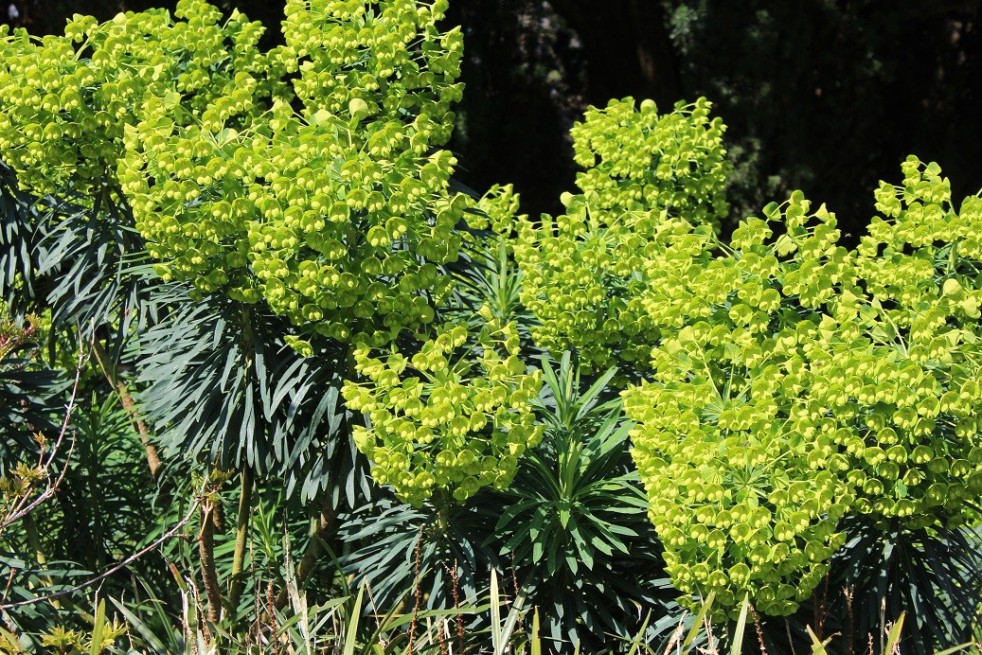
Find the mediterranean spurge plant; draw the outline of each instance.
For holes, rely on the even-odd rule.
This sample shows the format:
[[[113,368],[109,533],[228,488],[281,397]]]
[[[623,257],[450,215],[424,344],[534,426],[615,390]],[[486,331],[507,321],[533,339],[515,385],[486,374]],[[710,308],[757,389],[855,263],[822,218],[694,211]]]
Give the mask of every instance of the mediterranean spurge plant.
[[[511,187],[495,187],[478,200],[455,190],[455,157],[445,149],[460,94],[461,32],[441,29],[446,0],[287,0],[282,47],[258,49],[262,26],[198,0],[181,0],[175,16],[163,11],[123,14],[105,24],[77,16],[61,38],[0,33],[0,156],[17,177],[3,169],[0,295],[19,315],[34,310],[90,346],[130,422],[161,458],[178,505],[191,500],[177,477],[211,478],[203,494],[199,546],[209,622],[232,626],[252,600],[271,619],[298,585],[327,595],[335,579],[316,580],[318,557],[368,582],[386,606],[446,608],[480,596],[490,569],[512,569],[516,597],[536,604],[550,634],[601,647],[605,631],[658,633],[673,605],[656,588],[663,568],[686,605],[711,595],[720,620],[752,607],[768,617],[797,613],[850,548],[872,553],[876,534],[918,534],[909,544],[933,543],[981,520],[982,448],[979,442],[982,197],[970,197],[957,209],[938,166],[908,159],[902,184],[876,190],[877,216],[855,250],[842,246],[834,215],[798,193],[741,222],[728,241],[718,228],[728,220],[725,127],[704,98],[662,114],[651,101],[620,100],[590,111],[571,133],[581,173],[561,215],[528,221]],[[269,519],[250,529],[254,507],[273,517],[279,504],[312,514],[315,525],[296,574],[271,564],[246,591],[248,534],[261,528],[267,559],[281,552]],[[238,474],[239,504],[234,545],[223,548],[220,484]],[[960,576],[947,593],[971,597],[978,580]],[[231,569],[215,559],[232,550]],[[957,610],[970,622],[971,602]]]
[[[347,342],[354,334],[380,345],[402,331],[427,325],[448,289],[436,266],[456,259],[462,238],[454,232],[467,200],[448,189],[455,159],[438,147],[450,137],[450,104],[459,98],[460,32],[436,29],[446,4],[400,0],[378,3],[324,1],[287,3],[283,46],[264,54],[255,46],[264,28],[237,13],[223,23],[221,12],[201,0],[181,0],[174,21],[165,11],[125,14],[102,25],[82,16],[70,23],[65,35],[34,42],[23,31],[1,41],[0,88],[7,99],[0,117],[0,156],[17,170],[23,185],[40,194],[66,188],[92,192],[107,184],[123,190],[161,278],[192,282],[198,295],[222,290],[235,300],[253,304],[263,298],[278,313],[316,333]]]
[[[340,378],[354,373],[350,342],[379,346],[430,324],[451,286],[441,267],[457,258],[465,197],[448,190],[453,156],[437,148],[449,137],[450,105],[459,95],[460,33],[435,28],[445,6],[405,1],[377,3],[291,2],[284,26],[285,45],[267,53],[255,47],[264,28],[235,13],[226,20],[208,3],[184,0],[173,18],[165,11],[122,14],[106,24],[76,16],[63,36],[34,41],[23,31],[1,38],[0,156],[14,167],[22,190],[69,199],[80,220],[62,220],[60,199],[44,197],[28,209],[5,212],[3,295],[30,290],[29,307],[55,312],[95,293],[98,311],[65,315],[63,324],[80,323],[88,339],[112,331],[107,376],[124,369],[140,396],[134,422],[152,428],[170,476],[219,468],[237,470],[241,487],[231,591],[225,600],[215,591],[212,546],[202,546],[202,568],[212,620],[237,610],[254,478],[279,481],[316,514],[354,505],[370,492],[350,442],[351,414],[338,407]],[[59,230],[121,266],[105,279],[55,274],[93,261],[71,241],[57,242]],[[222,525],[217,488],[209,488],[201,521],[202,544]],[[127,239],[104,240],[101,227],[119,228]],[[53,207],[50,220],[35,220],[33,207]],[[43,244],[45,260],[35,263],[30,240]],[[315,552],[330,532],[317,531],[308,552]],[[155,272],[136,267],[149,253]],[[82,294],[64,293],[73,277]],[[137,284],[131,299],[119,281]],[[63,260],[51,265],[49,252],[61,252]],[[298,570],[313,570],[305,556]]]
[[[705,594],[715,591],[724,605],[735,606],[746,590],[762,612],[791,614],[821,581],[833,552],[846,541],[836,525],[845,514],[863,514],[915,528],[958,525],[977,520],[975,506],[982,488],[982,458],[974,418],[979,409],[978,239],[972,235],[982,224],[976,201],[968,200],[956,214],[938,168],[907,160],[903,186],[880,188],[878,208],[890,207],[854,253],[838,246],[834,218],[823,206],[814,212],[801,195],[764,211],[769,220],[749,219],[736,229],[727,254],[704,258],[699,276],[691,276],[695,315],[654,349],[651,380],[626,392],[626,414],[638,421],[635,456],[652,498],[652,514],[666,547],[669,566],[678,587]],[[729,280],[725,292],[706,285],[709,279]],[[784,234],[772,239],[773,227],[780,226]]]
[[[737,613],[745,594],[764,614],[792,615],[826,576],[832,555],[848,541],[841,518],[861,515],[888,531],[943,530],[977,522],[982,482],[982,459],[975,417],[978,411],[979,259],[980,197],[970,197],[956,210],[939,168],[911,158],[904,162],[902,186],[881,185],[876,194],[878,217],[856,250],[841,246],[834,215],[823,206],[816,209],[799,192],[739,225],[728,244],[719,239],[712,220],[726,210],[717,203],[702,211],[687,201],[687,188],[709,203],[726,184],[717,128],[698,103],[661,120],[650,106],[613,103],[605,110],[593,110],[574,132],[577,154],[588,170],[577,179],[583,194],[566,196],[567,215],[521,228],[515,251],[525,279],[523,300],[539,321],[532,331],[538,343],[553,351],[575,346],[584,370],[594,371],[614,360],[625,368],[624,412],[634,421],[634,457],[650,497],[650,516],[657,527],[674,585],[691,598],[715,596],[717,606]]]

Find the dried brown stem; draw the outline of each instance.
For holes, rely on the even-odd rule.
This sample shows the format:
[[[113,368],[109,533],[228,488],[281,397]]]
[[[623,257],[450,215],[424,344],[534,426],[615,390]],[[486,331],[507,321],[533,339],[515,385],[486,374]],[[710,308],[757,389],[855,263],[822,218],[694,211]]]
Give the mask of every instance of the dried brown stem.
[[[415,570],[414,574],[415,586],[415,595],[412,619],[410,625],[408,648],[408,655],[413,655],[415,633],[417,628],[418,618],[418,614],[421,603],[421,587],[420,572],[421,564],[422,544],[424,529],[424,525],[421,525],[419,531],[415,552]]]
[[[199,545],[199,559],[206,597],[208,602],[207,619],[210,623],[216,623],[221,620],[222,602],[221,593],[217,576],[217,570],[214,552],[214,541],[216,505],[214,500],[205,498],[201,504],[201,525],[198,537]]]
[[[161,464],[157,447],[150,442],[148,429],[138,410],[134,401],[126,385],[120,378],[114,364],[98,340],[94,340],[92,344],[92,351],[107,380],[117,395],[123,408],[128,413],[131,422],[139,435],[145,450],[148,466],[151,476],[156,480]]]
[[[464,626],[460,608],[460,588],[458,574],[458,561],[455,559],[451,572],[453,597],[454,601],[454,607],[457,612],[455,619],[456,632],[458,640],[458,651],[463,654],[464,648]]]

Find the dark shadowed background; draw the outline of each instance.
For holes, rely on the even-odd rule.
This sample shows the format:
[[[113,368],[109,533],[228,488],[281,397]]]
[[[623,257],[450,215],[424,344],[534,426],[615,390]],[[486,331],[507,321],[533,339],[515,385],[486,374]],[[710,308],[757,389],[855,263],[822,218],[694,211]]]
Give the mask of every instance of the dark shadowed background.
[[[455,0],[447,20],[464,28],[467,50],[463,78],[467,86],[452,147],[461,159],[460,180],[480,191],[495,182],[514,182],[530,215],[558,210],[558,194],[571,186],[575,174],[567,131],[588,104],[604,105],[610,97],[652,97],[666,110],[677,100],[708,96],[728,125],[729,149],[735,164],[732,198],[738,218],[798,187],[837,213],[845,232],[858,233],[872,214],[872,191],[878,180],[898,181],[900,161],[909,153],[941,164],[958,198],[982,189],[982,0],[554,0]],[[68,16],[85,12],[106,20],[118,11],[176,4],[159,0],[0,0],[3,20],[40,34],[61,32]],[[254,0],[221,0],[222,9],[237,8],[268,26],[267,45],[276,44],[283,3]]]

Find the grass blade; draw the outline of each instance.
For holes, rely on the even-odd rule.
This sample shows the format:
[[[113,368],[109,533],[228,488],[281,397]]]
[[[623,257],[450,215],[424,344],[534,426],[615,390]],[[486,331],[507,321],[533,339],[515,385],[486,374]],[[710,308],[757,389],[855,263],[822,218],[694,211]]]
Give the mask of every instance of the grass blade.
[[[102,651],[103,634],[105,629],[105,602],[101,598],[98,603],[93,623],[89,653],[91,655],[100,655]]]
[[[691,627],[689,632],[682,646],[682,652],[689,652],[698,635],[700,629],[715,599],[715,592],[711,592],[703,604]]]
[[[896,622],[893,626],[890,631],[884,651],[882,655],[890,655],[897,649],[897,645],[899,642],[905,619],[905,613],[901,612]]]
[[[357,632],[365,586],[361,586],[354,604],[346,631],[345,636],[345,642],[343,651],[343,655],[353,655],[357,640]]]
[[[495,655],[499,655],[502,651],[502,632],[500,610],[500,597],[498,583],[497,572],[492,569],[491,574],[490,593],[491,609],[491,626],[492,648]]]
[[[731,647],[731,655],[740,655],[742,651],[742,647],[749,606],[749,595],[745,595],[740,614],[734,631],[733,640]]]
[[[812,641],[812,655],[828,655],[825,645],[832,639],[830,638],[823,642],[819,640],[819,639],[812,630],[810,626],[806,627],[808,634]]]
[[[110,599],[126,620],[127,625],[138,632],[140,636],[147,645],[160,655],[166,655],[170,652],[150,629],[143,620],[130,610],[121,602],[111,597]]]

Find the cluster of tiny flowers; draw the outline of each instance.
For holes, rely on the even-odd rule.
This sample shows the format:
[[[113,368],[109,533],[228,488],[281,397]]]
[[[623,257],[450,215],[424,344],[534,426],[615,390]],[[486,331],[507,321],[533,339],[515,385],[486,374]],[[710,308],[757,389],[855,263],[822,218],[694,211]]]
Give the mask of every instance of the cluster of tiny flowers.
[[[439,266],[457,259],[462,238],[455,231],[470,201],[448,188],[456,159],[440,147],[450,136],[462,48],[460,30],[438,31],[447,3],[410,0],[288,1],[283,45],[265,54],[257,48],[262,28],[236,12],[222,24],[220,11],[202,0],[181,0],[174,19],[165,11],[121,14],[105,25],[81,16],[69,24],[66,37],[51,37],[36,45],[24,32],[1,40],[0,89],[5,100],[0,110],[0,156],[16,168],[24,184],[38,192],[95,191],[110,184],[123,190],[161,278],[192,281],[198,294],[221,292],[242,303],[264,301],[301,328],[344,341],[356,339],[382,345],[402,331],[425,327],[452,288]]]
[[[515,191],[513,185],[499,185],[495,184],[478,201],[474,211],[469,212],[466,219],[467,224],[471,229],[489,231],[507,238],[512,237],[520,226],[525,225],[528,219],[527,215],[520,214],[520,197]]]
[[[304,109],[295,114],[288,96],[281,92],[262,115],[236,97],[230,97],[225,113],[211,115],[209,121],[171,128],[165,107],[159,119],[141,124],[140,146],[131,150],[133,177],[129,191],[140,228],[148,237],[152,254],[165,262],[157,268],[164,277],[191,279],[204,293],[222,289],[234,299],[252,303],[262,298],[296,325],[338,340],[366,339],[379,346],[402,331],[426,325],[434,319],[434,309],[450,292],[450,281],[437,266],[456,260],[461,243],[454,229],[463,216],[468,199],[448,191],[455,160],[448,151],[434,149],[448,138],[452,117],[448,106],[459,97],[459,32],[441,33],[434,27],[444,9],[407,0],[384,2],[288,2],[283,29],[287,44],[268,53],[269,75],[294,75],[293,88]],[[255,80],[243,76],[233,93],[249,99]]]
[[[756,607],[767,614],[788,615],[816,588],[844,537],[835,530],[840,517],[852,513],[892,520],[911,528],[965,522],[982,491],[982,457],[974,419],[979,410],[979,234],[982,229],[982,202],[970,197],[957,213],[950,205],[950,192],[936,167],[909,160],[903,187],[881,187],[876,202],[887,218],[877,219],[861,247],[851,252],[840,246],[834,217],[822,206],[814,211],[797,191],[786,204],[765,207],[765,220],[753,217],[740,224],[724,254],[695,257],[685,271],[685,285],[651,283],[646,301],[684,318],[673,330],[666,321],[653,355],[650,380],[625,392],[625,413],[636,422],[634,456],[651,501],[651,517],[664,543],[669,572],[680,591],[694,596],[715,592],[722,605],[734,610],[748,591]]]
[[[576,183],[602,224],[622,213],[631,211],[666,210],[673,216],[680,216],[695,224],[714,224],[727,213],[726,182],[730,167],[722,143],[725,127],[720,118],[710,118],[711,103],[703,97],[690,105],[679,101],[670,113],[659,114],[653,100],[643,100],[638,108],[633,99],[611,100],[605,109],[590,108],[582,121],[571,129],[576,163],[586,169],[577,176]]]
[[[809,203],[796,193],[781,212],[774,206],[768,212],[786,224],[787,243],[767,244],[772,231],[765,220],[749,219],[733,234],[733,254],[709,257],[703,252],[660,284],[653,281],[643,294],[650,309],[664,314],[661,342],[653,352],[650,380],[625,392],[625,412],[636,424],[633,455],[651,500],[650,513],[665,547],[668,570],[678,590],[691,596],[715,592],[721,607],[736,609],[747,591],[758,610],[771,615],[790,615],[821,581],[833,552],[845,542],[835,527],[849,509],[851,498],[834,467],[811,468],[807,457],[814,447],[814,429],[793,421],[806,376],[814,325],[793,309],[811,300],[805,289],[788,289],[786,275],[811,262],[835,262],[842,255],[834,245],[838,235],[831,215],[820,207],[814,225],[805,226]],[[682,319],[674,325],[667,320],[674,314]]]
[[[285,45],[270,52],[273,65],[288,73],[300,73],[293,83],[308,118],[321,111],[334,115],[349,115],[358,120],[366,119],[370,128],[358,137],[370,155],[387,158],[394,152],[410,151],[418,155],[445,143],[450,137],[453,125],[452,105],[461,99],[463,87],[457,81],[463,52],[463,38],[459,27],[442,33],[437,26],[447,8],[447,0],[424,3],[417,0],[287,0],[283,25]]]
[[[462,503],[488,485],[502,490],[512,482],[521,455],[541,441],[543,426],[535,424],[532,403],[541,389],[541,371],[529,371],[520,356],[520,343],[515,325],[487,321],[477,334],[463,325],[445,325],[410,358],[392,350],[379,354],[364,346],[355,351],[356,370],[364,382],[347,382],[341,390],[349,408],[366,414],[369,426],[355,428],[355,444],[373,463],[372,475],[379,484],[391,484],[400,500],[419,506],[436,493]]]
[[[858,510],[886,517],[897,517],[912,525],[954,524],[975,521],[979,516],[971,509],[982,495],[982,444],[977,417],[982,409],[980,355],[982,284],[982,196],[968,196],[957,211],[951,202],[950,184],[936,164],[925,165],[911,156],[903,165],[904,180],[899,187],[882,184],[875,194],[877,210],[884,216],[874,220],[856,252],[856,268],[865,292],[842,298],[836,308],[837,333],[827,349],[831,357],[843,353],[833,364],[839,375],[830,377],[823,401],[828,404],[847,398],[844,420],[851,419],[853,436],[845,446],[857,461],[849,478],[858,491]]]
[[[612,101],[605,109],[591,109],[572,132],[577,162],[588,169],[577,177],[580,194],[563,194],[566,213],[555,218],[545,216],[538,227],[528,224],[520,232],[514,251],[525,278],[521,299],[539,321],[534,333],[537,344],[554,352],[575,348],[582,366],[597,372],[615,363],[646,369],[650,345],[659,336],[658,320],[646,308],[640,296],[651,277],[672,264],[661,257],[664,252],[673,253],[681,264],[713,244],[713,227],[726,212],[725,194],[728,166],[722,142],[723,126],[719,119],[709,119],[709,103],[702,99],[691,105],[680,104],[669,114],[659,115],[653,103],[644,100],[638,109],[633,100]],[[650,253],[657,253],[659,259],[652,269]]]
[[[166,11],[129,12],[101,25],[91,17],[77,15],[67,24],[65,36],[46,36],[39,42],[20,29],[11,36],[0,26],[0,139],[0,157],[18,171],[20,184],[38,193],[64,193],[67,189],[92,196],[99,188],[115,184],[116,165],[124,153],[124,130],[141,122],[147,100],[169,98],[175,115],[199,116],[236,86],[235,72],[256,70],[262,66],[254,47],[264,29],[237,13],[220,25],[221,12],[200,0],[181,0],[176,13],[187,21],[173,21]]]

